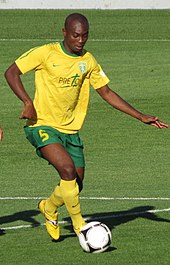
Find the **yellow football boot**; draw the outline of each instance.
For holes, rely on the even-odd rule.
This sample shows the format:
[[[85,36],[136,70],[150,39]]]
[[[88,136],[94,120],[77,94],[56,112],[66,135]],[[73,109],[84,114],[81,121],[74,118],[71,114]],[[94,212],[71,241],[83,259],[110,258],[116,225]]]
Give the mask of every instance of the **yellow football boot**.
[[[43,215],[44,215],[46,222],[46,227],[47,231],[51,237],[52,239],[57,240],[59,239],[60,235],[60,229],[58,223],[58,212],[56,212],[56,213],[52,215],[48,214],[45,210],[45,206],[46,200],[41,200],[38,205],[38,207]]]
[[[78,236],[81,230],[87,223],[84,221],[82,224],[82,226],[77,228],[73,226],[73,229],[76,235]]]

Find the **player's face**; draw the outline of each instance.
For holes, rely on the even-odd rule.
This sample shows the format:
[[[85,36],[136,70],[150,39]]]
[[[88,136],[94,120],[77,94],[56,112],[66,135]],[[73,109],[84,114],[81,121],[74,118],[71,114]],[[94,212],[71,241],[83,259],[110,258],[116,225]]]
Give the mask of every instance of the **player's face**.
[[[88,25],[80,23],[81,22],[72,22],[68,29],[63,29],[64,41],[64,45],[67,51],[74,54],[81,54],[81,53],[86,42],[88,38]]]

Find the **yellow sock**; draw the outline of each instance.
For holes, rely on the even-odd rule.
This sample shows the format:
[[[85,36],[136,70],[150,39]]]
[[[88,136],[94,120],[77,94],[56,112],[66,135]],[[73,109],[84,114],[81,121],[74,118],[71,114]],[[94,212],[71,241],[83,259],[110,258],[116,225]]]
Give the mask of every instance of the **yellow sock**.
[[[61,196],[60,187],[61,186],[57,185],[54,190],[50,197],[46,200],[45,209],[49,214],[53,214],[57,211],[57,207],[58,208],[64,204],[64,202]]]
[[[81,214],[79,198],[79,188],[77,183],[76,180],[67,181],[63,180],[61,180],[60,183],[60,192],[68,212],[72,220],[73,225],[75,232],[77,231],[79,232],[81,227],[85,225],[85,222]]]

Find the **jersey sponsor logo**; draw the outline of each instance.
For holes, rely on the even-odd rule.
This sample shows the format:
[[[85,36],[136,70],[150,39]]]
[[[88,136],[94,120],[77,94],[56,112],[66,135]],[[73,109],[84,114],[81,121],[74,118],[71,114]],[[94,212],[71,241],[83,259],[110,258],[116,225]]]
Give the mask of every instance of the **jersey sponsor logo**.
[[[80,86],[81,82],[80,75],[76,74],[74,76],[67,78],[69,77],[59,77],[59,82],[62,86],[62,87],[66,88],[64,87],[76,87]]]

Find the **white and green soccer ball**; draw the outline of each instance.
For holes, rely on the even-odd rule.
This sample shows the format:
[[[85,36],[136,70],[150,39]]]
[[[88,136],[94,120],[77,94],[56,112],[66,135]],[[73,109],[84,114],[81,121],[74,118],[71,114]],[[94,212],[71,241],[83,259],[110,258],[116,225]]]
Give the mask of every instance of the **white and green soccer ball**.
[[[93,221],[86,224],[81,230],[79,234],[79,241],[80,245],[85,252],[92,253],[98,253],[106,251],[109,247],[112,241],[112,237],[110,229],[103,223],[97,221]]]

